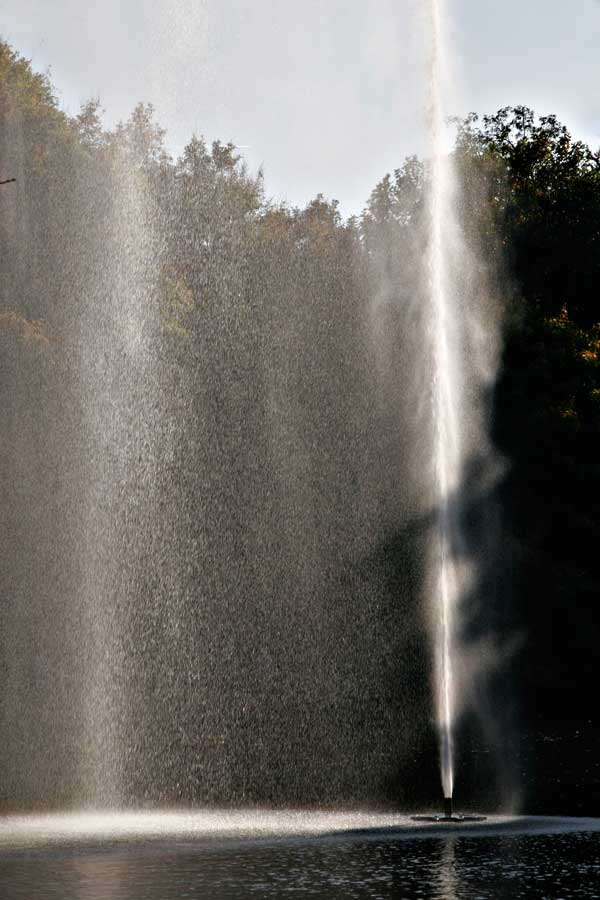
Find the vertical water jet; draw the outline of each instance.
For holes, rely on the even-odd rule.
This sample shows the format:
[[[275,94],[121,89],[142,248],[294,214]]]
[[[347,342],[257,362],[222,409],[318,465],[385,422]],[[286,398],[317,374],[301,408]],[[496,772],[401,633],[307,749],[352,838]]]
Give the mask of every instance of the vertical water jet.
[[[452,799],[454,784],[454,755],[455,685],[453,662],[455,653],[456,610],[461,591],[456,549],[461,540],[456,498],[459,485],[462,458],[460,409],[462,385],[459,327],[460,313],[454,274],[456,240],[459,228],[455,208],[455,175],[451,156],[445,152],[444,131],[444,80],[446,72],[443,0],[430,0],[429,10],[431,39],[429,133],[431,163],[427,202],[428,241],[427,256],[428,286],[428,327],[432,372],[433,464],[433,506],[435,514],[431,551],[430,587],[432,591],[435,638],[435,672],[437,719],[439,734],[441,775],[444,798]]]

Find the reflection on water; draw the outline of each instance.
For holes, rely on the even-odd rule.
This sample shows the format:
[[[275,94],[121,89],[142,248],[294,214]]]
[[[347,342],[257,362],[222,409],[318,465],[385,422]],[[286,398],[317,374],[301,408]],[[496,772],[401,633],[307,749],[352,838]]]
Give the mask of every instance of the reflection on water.
[[[192,850],[188,844],[166,850],[148,846],[128,850],[122,847],[93,852],[16,856],[0,862],[0,897],[4,900],[163,900],[241,900],[245,898],[359,898],[411,900],[522,900],[570,900],[600,897],[600,833],[573,833],[549,835],[520,835],[473,838],[458,836],[417,840],[294,843]]]
[[[442,849],[440,857],[438,888],[438,895],[449,900],[456,900],[458,893],[459,880],[456,869],[456,844],[457,838],[453,837],[449,837],[442,845]]]

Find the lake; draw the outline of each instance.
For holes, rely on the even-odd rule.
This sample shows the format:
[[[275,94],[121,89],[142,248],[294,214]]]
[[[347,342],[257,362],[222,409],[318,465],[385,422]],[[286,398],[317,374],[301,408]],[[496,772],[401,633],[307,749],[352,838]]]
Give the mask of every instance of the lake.
[[[121,823],[102,829],[97,817],[80,820],[79,839],[72,840],[78,821],[64,819],[65,827],[57,829],[56,818],[47,820],[48,830],[44,838],[41,817],[27,839],[25,825],[0,830],[0,897],[4,900],[171,900],[264,898],[359,898],[413,900],[519,900],[525,898],[564,900],[600,897],[600,820],[538,818],[493,820],[482,826],[415,827],[403,819],[387,825],[385,816],[328,814],[234,813],[181,814],[160,824],[160,816],[139,815],[136,823],[113,815]]]

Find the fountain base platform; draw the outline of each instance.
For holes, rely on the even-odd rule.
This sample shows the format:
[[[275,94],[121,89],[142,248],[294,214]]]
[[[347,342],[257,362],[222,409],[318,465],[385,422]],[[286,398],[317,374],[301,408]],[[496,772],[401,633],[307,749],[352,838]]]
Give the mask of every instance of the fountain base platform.
[[[442,814],[434,814],[430,815],[419,815],[411,816],[411,821],[431,823],[456,824],[472,822],[484,821],[488,818],[482,815],[472,814],[454,814],[450,815]]]
[[[456,824],[481,821],[485,821],[487,817],[485,816],[473,814],[460,814],[454,813],[453,806],[453,800],[451,796],[444,798],[444,810],[443,814],[422,815],[411,816],[411,820],[419,822],[440,823],[451,823]]]

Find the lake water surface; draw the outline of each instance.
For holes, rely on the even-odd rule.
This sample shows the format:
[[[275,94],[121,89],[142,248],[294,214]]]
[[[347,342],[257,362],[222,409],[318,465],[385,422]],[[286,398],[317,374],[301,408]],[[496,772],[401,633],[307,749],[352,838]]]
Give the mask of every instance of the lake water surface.
[[[360,898],[412,900],[478,900],[495,900],[600,898],[600,821],[580,820],[560,826],[561,820],[523,820],[523,827],[505,825],[461,832],[458,827],[447,831],[409,829],[355,829],[344,832],[286,835],[268,834],[251,838],[213,833],[210,839],[193,841],[182,832],[169,842],[163,839],[125,841],[118,833],[114,843],[104,838],[96,848],[85,842],[68,847],[59,843],[19,842],[0,850],[0,899],[9,900],[182,900],[240,898]]]

